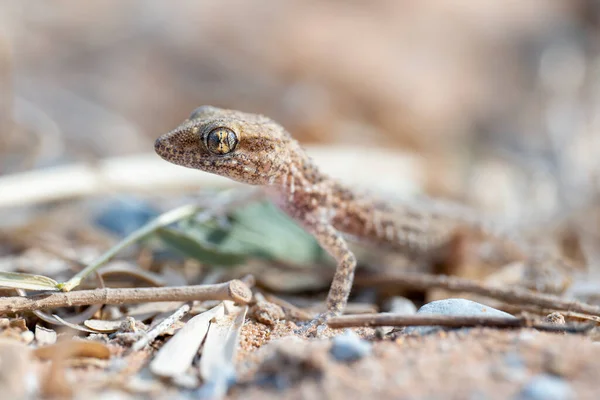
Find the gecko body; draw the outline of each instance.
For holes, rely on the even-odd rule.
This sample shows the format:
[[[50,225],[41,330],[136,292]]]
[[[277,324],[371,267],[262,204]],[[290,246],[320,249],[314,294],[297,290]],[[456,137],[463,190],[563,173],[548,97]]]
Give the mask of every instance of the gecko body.
[[[328,310],[323,319],[342,313],[351,290],[357,260],[345,240],[346,235],[374,244],[398,250],[411,257],[433,257],[449,243],[459,229],[465,226],[466,222],[460,218],[454,218],[439,210],[407,205],[396,207],[357,193],[322,173],[304,151],[296,140],[279,124],[264,116],[206,106],[202,106],[193,111],[189,118],[172,131],[163,135],[156,140],[155,151],[160,156],[171,163],[220,175],[243,183],[262,186],[277,205],[315,237],[319,243],[338,263],[327,299]]]

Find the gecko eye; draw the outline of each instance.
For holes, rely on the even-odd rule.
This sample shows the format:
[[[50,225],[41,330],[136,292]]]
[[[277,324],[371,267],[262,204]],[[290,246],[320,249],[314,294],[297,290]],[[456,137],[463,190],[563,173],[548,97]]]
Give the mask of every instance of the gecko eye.
[[[208,150],[212,153],[218,155],[222,155],[230,153],[234,150],[238,143],[238,139],[234,131],[230,129],[222,127],[217,128],[209,132],[205,139],[205,144]]]

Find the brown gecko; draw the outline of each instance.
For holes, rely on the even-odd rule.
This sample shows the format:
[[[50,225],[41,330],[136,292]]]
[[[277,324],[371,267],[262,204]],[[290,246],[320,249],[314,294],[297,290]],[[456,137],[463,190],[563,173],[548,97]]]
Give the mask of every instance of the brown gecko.
[[[338,263],[327,299],[327,313],[320,316],[320,322],[342,313],[351,290],[357,261],[345,239],[345,235],[401,251],[408,256],[433,258],[444,249],[461,228],[484,230],[481,226],[468,217],[419,204],[394,207],[358,194],[320,172],[295,139],[281,126],[268,117],[208,106],[203,106],[196,109],[179,127],[155,140],[155,150],[158,155],[172,163],[216,174],[249,184],[263,186],[272,200],[284,211],[303,226]]]

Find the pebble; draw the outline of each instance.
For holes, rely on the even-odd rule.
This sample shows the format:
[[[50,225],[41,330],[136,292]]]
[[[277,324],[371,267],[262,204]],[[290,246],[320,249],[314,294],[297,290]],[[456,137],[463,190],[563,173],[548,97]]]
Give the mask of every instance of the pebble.
[[[257,301],[255,305],[250,308],[250,315],[254,316],[257,321],[266,325],[272,326],[276,324],[276,322],[285,318],[285,314],[283,310],[280,306],[270,302],[266,301]]]
[[[346,330],[344,334],[334,337],[332,341],[332,346],[330,350],[331,355],[338,361],[355,361],[371,354],[372,348],[372,344],[360,338],[357,334],[350,330]]]
[[[570,400],[575,398],[575,395],[569,383],[563,379],[554,375],[542,374],[534,377],[524,386],[520,393],[516,396],[515,400]]]
[[[391,298],[386,302],[385,307],[390,313],[400,314],[405,315],[414,315],[417,311],[416,307],[412,301],[404,297],[396,296]]]
[[[417,314],[423,314],[427,315],[431,314],[442,315],[467,316],[480,316],[503,317],[515,317],[510,314],[470,300],[453,298],[435,301],[423,305],[417,312]],[[442,329],[442,327],[434,326],[415,326],[411,327],[407,327],[404,332],[408,334],[428,334]]]

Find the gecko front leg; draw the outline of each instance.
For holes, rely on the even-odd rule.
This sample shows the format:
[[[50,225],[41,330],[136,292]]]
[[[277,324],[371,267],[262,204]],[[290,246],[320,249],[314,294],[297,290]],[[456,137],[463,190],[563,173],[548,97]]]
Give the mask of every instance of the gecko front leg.
[[[308,224],[305,223],[305,228],[311,232],[320,244],[337,262],[337,267],[330,288],[327,299],[327,311],[321,314],[314,320],[308,323],[299,333],[306,334],[314,327],[325,323],[329,318],[341,315],[346,306],[353,282],[355,270],[357,262],[355,256],[348,246],[347,242],[337,230],[332,225],[324,223]]]

